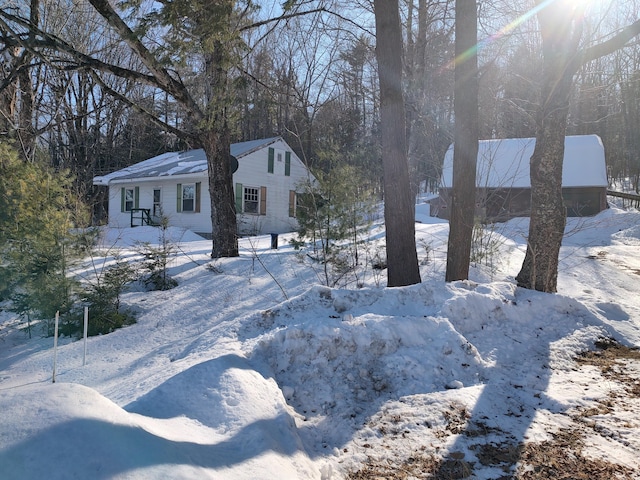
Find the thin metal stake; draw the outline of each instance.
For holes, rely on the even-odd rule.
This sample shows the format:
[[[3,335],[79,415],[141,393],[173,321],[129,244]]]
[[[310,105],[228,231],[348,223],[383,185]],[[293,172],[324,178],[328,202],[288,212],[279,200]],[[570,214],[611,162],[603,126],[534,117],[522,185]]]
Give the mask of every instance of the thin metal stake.
[[[83,366],[87,365],[86,364],[87,343],[88,327],[88,306],[84,306],[84,347],[83,362]]]
[[[55,383],[56,379],[57,354],[58,333],[59,319],[59,312],[56,312],[55,319],[54,342],[54,353],[53,370],[52,383]]]

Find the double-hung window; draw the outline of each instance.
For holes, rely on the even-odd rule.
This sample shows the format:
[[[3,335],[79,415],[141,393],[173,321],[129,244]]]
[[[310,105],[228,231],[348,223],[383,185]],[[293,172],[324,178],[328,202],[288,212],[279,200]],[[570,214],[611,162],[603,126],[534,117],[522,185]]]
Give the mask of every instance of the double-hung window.
[[[193,212],[195,208],[195,184],[182,184],[182,212]]]
[[[255,187],[244,187],[243,202],[243,212],[251,214],[259,214],[259,189]]]
[[[199,181],[195,183],[186,183],[177,185],[177,212],[193,212],[197,213],[200,212],[200,199],[201,195],[200,190],[201,183]]]
[[[125,191],[125,211],[129,212],[130,211],[134,208],[134,189],[132,188],[126,188]]]
[[[267,189],[264,185],[260,187],[246,186],[240,183],[236,183],[235,194],[235,205],[237,213],[242,214],[266,215],[267,203]]]

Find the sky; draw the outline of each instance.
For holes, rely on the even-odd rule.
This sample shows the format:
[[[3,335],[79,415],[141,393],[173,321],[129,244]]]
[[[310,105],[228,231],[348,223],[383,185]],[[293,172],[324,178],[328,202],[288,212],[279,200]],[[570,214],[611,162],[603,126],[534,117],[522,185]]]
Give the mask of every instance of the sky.
[[[546,294],[516,287],[514,280],[524,257],[528,219],[520,218],[498,225],[484,236],[493,253],[481,264],[473,264],[469,281],[444,283],[448,223],[428,216],[428,205],[417,206],[416,235],[423,283],[403,288],[385,288],[385,271],[363,270],[331,287],[323,285],[322,266],[288,244],[289,235],[280,235],[278,249],[272,251],[270,237],[242,238],[240,257],[210,261],[210,243],[187,231],[170,229],[178,248],[169,271],[180,285],[169,292],[148,292],[136,285],[123,295],[123,304],[137,314],[138,323],[84,342],[61,337],[56,356],[56,383],[52,383],[53,339],[36,334],[30,340],[12,313],[0,311],[0,477],[15,479],[305,479],[340,480],[371,462],[384,465],[413,461],[417,456],[451,460],[473,469],[473,479],[496,479],[512,468],[531,469],[524,460],[514,465],[482,462],[481,445],[541,444],[563,431],[581,432],[585,454],[640,472],[639,398],[626,398],[623,386],[589,365],[577,364],[576,357],[606,337],[630,346],[640,346],[640,212],[612,207],[592,218],[569,219],[561,253],[558,294]],[[152,226],[121,230],[104,230],[97,252],[74,267],[74,272],[87,282],[117,255],[136,261],[136,241],[158,242],[158,232]],[[380,220],[372,226],[360,257],[371,258],[385,239]],[[579,414],[623,397],[608,410],[588,416]]]

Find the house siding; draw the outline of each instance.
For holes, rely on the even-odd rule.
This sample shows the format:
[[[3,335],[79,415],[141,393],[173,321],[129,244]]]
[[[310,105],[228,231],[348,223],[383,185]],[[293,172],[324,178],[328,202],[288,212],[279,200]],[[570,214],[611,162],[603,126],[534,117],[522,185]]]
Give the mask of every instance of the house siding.
[[[266,194],[265,215],[248,214],[242,213],[238,215],[238,229],[241,234],[268,233],[280,233],[294,231],[297,227],[297,222],[295,218],[289,216],[290,206],[290,191],[299,189],[299,185],[308,178],[308,170],[295,155],[284,141],[280,140],[266,148],[256,151],[240,159],[238,169],[234,175],[234,187],[239,182],[244,187],[266,188]],[[270,160],[269,149],[273,150],[273,160]]]
[[[109,226],[117,228],[131,227],[131,213],[121,211],[119,199],[121,188],[139,187],[138,207],[153,210],[153,193],[155,189],[160,189],[162,214],[167,217],[171,226],[187,228],[196,232],[211,232],[210,206],[209,193],[206,186],[207,178],[200,175],[182,176],[178,178],[168,177],[164,179],[138,180],[129,180],[125,183],[114,181],[109,185]],[[200,212],[178,212],[177,195],[177,184],[197,183],[201,181],[200,196]]]
[[[240,235],[292,232],[298,227],[295,217],[290,216],[291,210],[292,193],[299,189],[300,184],[309,179],[310,173],[284,140],[278,139],[273,142],[238,158],[239,167],[233,175],[234,199],[237,207],[242,198],[243,192],[238,192],[238,188],[253,187],[260,191],[260,204],[257,214],[237,213],[238,229]],[[121,188],[138,188],[138,207],[153,210],[153,189],[161,189],[161,202],[163,215],[167,217],[170,225],[188,229],[206,236],[211,236],[211,207],[207,171],[195,173],[136,179],[132,178],[123,179],[113,178],[109,183],[109,225],[118,228],[131,227],[131,213],[121,211]],[[202,183],[198,189],[200,212],[178,212],[177,192],[178,184],[198,183]],[[270,151],[274,153],[270,163]]]

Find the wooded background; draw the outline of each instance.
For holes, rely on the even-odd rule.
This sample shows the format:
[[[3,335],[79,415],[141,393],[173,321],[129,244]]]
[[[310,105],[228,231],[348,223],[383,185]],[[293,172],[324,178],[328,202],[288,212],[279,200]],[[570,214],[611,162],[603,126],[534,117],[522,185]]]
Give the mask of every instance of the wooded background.
[[[92,187],[92,176],[107,173],[166,151],[198,146],[142,113],[143,109],[179,131],[189,130],[194,120],[176,98],[133,77],[129,79],[108,73],[99,78],[76,57],[42,39],[28,47],[29,30],[12,17],[35,20],[41,29],[93,59],[132,70],[144,70],[123,40],[86,1],[39,0],[31,2],[3,0],[0,33],[2,68],[0,83],[0,137],[11,139],[25,158],[43,160],[74,173],[76,193],[90,204],[101,205],[103,192]],[[369,2],[311,2],[282,7],[265,3],[258,7],[235,1],[232,17],[241,42],[228,43],[234,61],[229,64],[231,100],[226,106],[232,142],[281,135],[311,168],[328,170],[330,166],[322,152],[335,151],[341,162],[363,169],[369,186],[380,191],[381,175],[378,74],[375,59],[374,16]],[[404,35],[404,67],[408,154],[412,186],[436,187],[445,150],[453,139],[454,1],[414,0],[400,3]],[[541,43],[535,16],[526,16],[531,2],[482,1],[479,14],[479,117],[479,138],[535,137],[535,112],[540,99]],[[567,134],[599,134],[605,144],[610,179],[630,178],[637,192],[640,173],[640,47],[637,43],[585,65],[576,76]],[[145,42],[185,84],[205,98],[199,47],[153,23],[149,6],[130,4],[132,15],[125,19],[134,30],[146,28]],[[583,19],[587,42],[599,42],[626,25],[640,7],[635,1],[594,2]],[[51,52],[45,60],[31,48]],[[197,2],[183,2],[196,12]],[[104,215],[98,207],[95,218]]]

